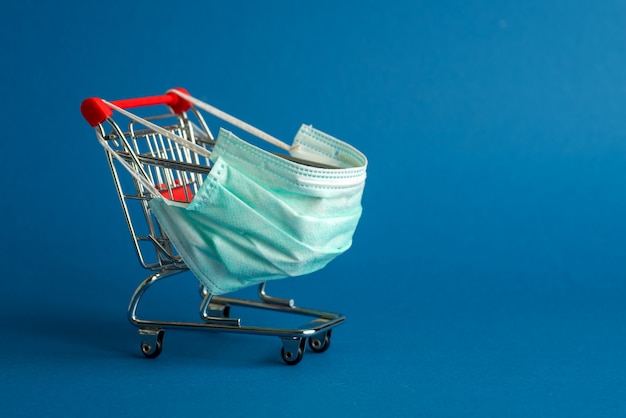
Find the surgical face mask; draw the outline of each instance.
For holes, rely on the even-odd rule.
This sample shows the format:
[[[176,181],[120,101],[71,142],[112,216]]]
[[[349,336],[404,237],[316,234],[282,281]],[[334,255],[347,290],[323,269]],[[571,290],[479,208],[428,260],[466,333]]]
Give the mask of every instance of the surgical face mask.
[[[258,148],[240,139],[228,131],[221,130],[210,158],[213,165],[210,173],[190,204],[175,202],[159,197],[150,200],[150,208],[189,268],[209,291],[216,295],[234,291],[261,282],[306,274],[319,270],[349,248],[362,211],[361,201],[366,175],[367,160],[364,155],[351,146],[304,124],[296,135],[291,152],[292,157],[317,163],[318,167],[285,159]]]

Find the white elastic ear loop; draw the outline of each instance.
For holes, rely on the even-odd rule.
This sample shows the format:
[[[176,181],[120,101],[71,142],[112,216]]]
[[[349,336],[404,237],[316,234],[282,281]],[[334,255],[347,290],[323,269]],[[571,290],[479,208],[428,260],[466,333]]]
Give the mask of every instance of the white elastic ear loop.
[[[185,148],[187,148],[204,157],[209,158],[211,154],[208,150],[200,146],[165,129],[123,109],[109,102],[101,100],[107,105],[118,112],[139,123],[170,139]]]
[[[147,189],[149,193],[156,197],[161,195],[154,185],[149,182],[145,177],[141,175],[116,152],[112,148],[102,136],[98,131],[97,134],[97,138],[100,143],[108,152],[111,155],[123,166],[124,166],[131,176],[132,176]]]
[[[287,151],[293,150],[294,146],[290,146],[282,141],[237,118],[226,113],[202,101],[180,91],[175,89],[172,89],[167,92],[172,92],[203,110],[259,138],[269,143]]]

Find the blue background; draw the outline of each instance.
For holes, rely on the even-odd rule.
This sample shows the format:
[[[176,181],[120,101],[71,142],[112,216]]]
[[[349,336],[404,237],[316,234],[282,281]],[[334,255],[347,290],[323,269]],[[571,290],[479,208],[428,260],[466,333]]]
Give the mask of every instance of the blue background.
[[[2,126],[0,164],[3,185],[0,299],[0,416],[188,416],[202,414],[240,416],[338,416],[626,416],[625,236],[626,187],[626,5],[619,1],[454,1],[178,2],[7,1],[0,8]],[[319,273],[277,283],[269,289],[302,305],[342,311],[349,320],[334,333],[332,348],[323,355],[307,354],[296,368],[282,365],[279,339],[168,331],[162,356],[151,362],[140,355],[136,331],[126,320],[126,305],[135,286],[148,274],[137,263],[99,144],[78,111],[81,100],[92,95],[112,99],[158,94],[178,85],[193,94],[281,138],[291,138],[301,123],[309,123],[360,148],[370,159],[363,214],[352,249]],[[195,278],[183,277],[155,299],[152,309],[158,314],[198,309]]]

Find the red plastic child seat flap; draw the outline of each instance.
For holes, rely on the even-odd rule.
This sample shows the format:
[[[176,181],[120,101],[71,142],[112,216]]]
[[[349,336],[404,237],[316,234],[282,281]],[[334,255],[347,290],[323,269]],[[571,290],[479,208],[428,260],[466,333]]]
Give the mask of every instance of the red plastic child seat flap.
[[[167,199],[170,200],[187,203],[191,201],[193,197],[193,194],[190,185],[182,186],[184,185],[174,186],[168,189],[166,184],[162,184],[156,186],[162,196]],[[181,183],[177,180],[175,180],[176,185],[177,184]]]

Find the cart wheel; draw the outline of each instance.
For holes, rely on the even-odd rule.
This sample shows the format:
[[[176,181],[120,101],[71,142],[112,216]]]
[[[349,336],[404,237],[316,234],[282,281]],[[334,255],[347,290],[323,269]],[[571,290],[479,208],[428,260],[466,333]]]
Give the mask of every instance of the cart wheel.
[[[303,357],[304,351],[300,349],[298,349],[296,353],[295,353],[288,351],[287,353],[283,347],[281,350],[281,355],[284,362],[288,365],[295,365],[299,363],[302,359]]]
[[[330,347],[331,335],[332,329],[322,334],[316,335],[309,338],[309,346],[313,352],[318,353],[322,353],[326,351]]]
[[[291,366],[299,363],[302,359],[304,354],[306,341],[301,338],[296,338],[298,339],[283,340],[283,346],[281,350],[281,356],[283,360],[286,364]]]
[[[145,339],[145,336],[149,336],[149,341],[141,341],[141,350],[144,356],[147,358],[153,359],[157,357],[161,354],[163,342],[164,334],[164,330],[159,330],[153,334],[153,332],[147,333],[142,333]]]

